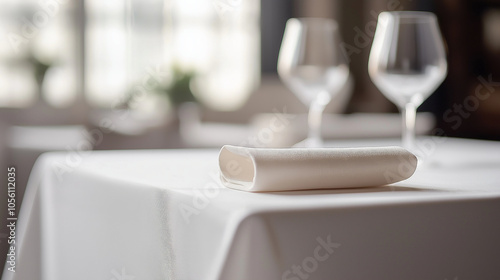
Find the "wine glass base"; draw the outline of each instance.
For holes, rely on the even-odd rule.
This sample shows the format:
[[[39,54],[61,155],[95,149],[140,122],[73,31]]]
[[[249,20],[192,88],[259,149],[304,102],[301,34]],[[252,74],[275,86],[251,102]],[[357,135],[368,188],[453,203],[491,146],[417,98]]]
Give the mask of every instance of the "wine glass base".
[[[294,148],[319,148],[323,147],[323,142],[321,139],[307,138],[297,143],[292,146]]]

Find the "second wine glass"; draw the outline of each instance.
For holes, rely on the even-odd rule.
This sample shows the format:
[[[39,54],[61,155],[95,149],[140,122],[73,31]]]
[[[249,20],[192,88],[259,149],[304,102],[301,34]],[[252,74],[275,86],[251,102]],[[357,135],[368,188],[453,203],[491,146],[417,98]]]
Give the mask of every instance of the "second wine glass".
[[[378,22],[369,59],[369,74],[374,83],[385,96],[399,107],[403,117],[403,127],[402,138],[403,146],[411,151],[416,152],[414,143],[416,114],[417,107],[431,94],[432,94],[443,81],[447,72],[447,65],[443,41],[435,15],[428,12],[406,12],[383,12],[379,15]]]
[[[309,131],[307,139],[298,144],[298,146],[313,147],[321,147],[323,144],[321,136],[321,129],[322,115],[325,108],[331,100],[333,95],[337,94],[347,82],[349,75],[349,70],[347,62],[339,47],[341,40],[337,24],[334,20],[319,18],[291,18],[287,22],[278,60],[278,73],[284,83],[305,105],[309,107],[308,120]]]

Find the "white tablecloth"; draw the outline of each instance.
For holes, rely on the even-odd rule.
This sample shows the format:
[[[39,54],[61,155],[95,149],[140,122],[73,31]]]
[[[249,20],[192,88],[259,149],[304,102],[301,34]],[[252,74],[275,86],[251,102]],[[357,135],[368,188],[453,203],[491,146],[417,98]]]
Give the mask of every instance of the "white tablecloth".
[[[84,154],[79,162],[71,158],[71,154],[49,153],[39,159],[33,171],[18,222],[16,272],[4,271],[2,279],[33,280],[82,280],[249,279],[407,279],[465,279],[498,280],[500,274],[500,142],[449,139],[439,142],[426,138],[428,159],[418,167],[413,177],[396,185],[375,188],[277,193],[247,193],[222,187],[217,178],[217,150],[106,151]],[[360,146],[367,142],[343,142],[336,145]],[[384,141],[370,143],[381,146]]]

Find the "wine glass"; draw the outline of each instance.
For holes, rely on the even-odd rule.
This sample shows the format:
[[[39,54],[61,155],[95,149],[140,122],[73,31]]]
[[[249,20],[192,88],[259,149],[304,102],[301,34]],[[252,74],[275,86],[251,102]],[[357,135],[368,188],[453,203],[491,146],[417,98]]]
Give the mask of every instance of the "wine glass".
[[[403,12],[382,12],[379,16],[373,43],[370,54],[368,68],[370,77],[379,90],[391,101],[397,105],[402,114],[403,123],[402,142],[404,147],[411,151],[415,151],[415,132],[416,110],[427,97],[432,94],[445,78],[447,73],[447,64],[443,42],[436,17],[433,13],[423,12],[401,11]]]
[[[349,74],[348,64],[339,47],[341,39],[336,22],[332,19],[316,18],[292,18],[287,21],[278,59],[278,74],[286,86],[309,108],[308,121],[309,131],[307,139],[297,144],[296,146],[317,147],[322,147],[321,128],[322,115],[326,106],[331,100],[333,95],[338,93],[348,80]]]

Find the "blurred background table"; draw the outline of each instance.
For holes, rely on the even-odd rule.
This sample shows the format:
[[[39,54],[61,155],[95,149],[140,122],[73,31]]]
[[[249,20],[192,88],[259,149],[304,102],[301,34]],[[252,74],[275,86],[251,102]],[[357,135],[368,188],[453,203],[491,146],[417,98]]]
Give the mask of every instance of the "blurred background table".
[[[394,185],[371,188],[273,193],[245,193],[220,186],[217,173],[217,150],[103,151],[90,153],[76,166],[72,166],[67,153],[49,153],[42,156],[35,165],[25,196],[18,223],[16,273],[4,270],[3,279],[48,279],[52,280],[123,279],[297,279],[300,275],[315,279],[498,279],[500,250],[500,143],[495,142],[446,138],[420,138],[420,144],[426,147],[426,158],[412,178]],[[336,146],[377,146],[398,143],[392,139],[336,142]]]

